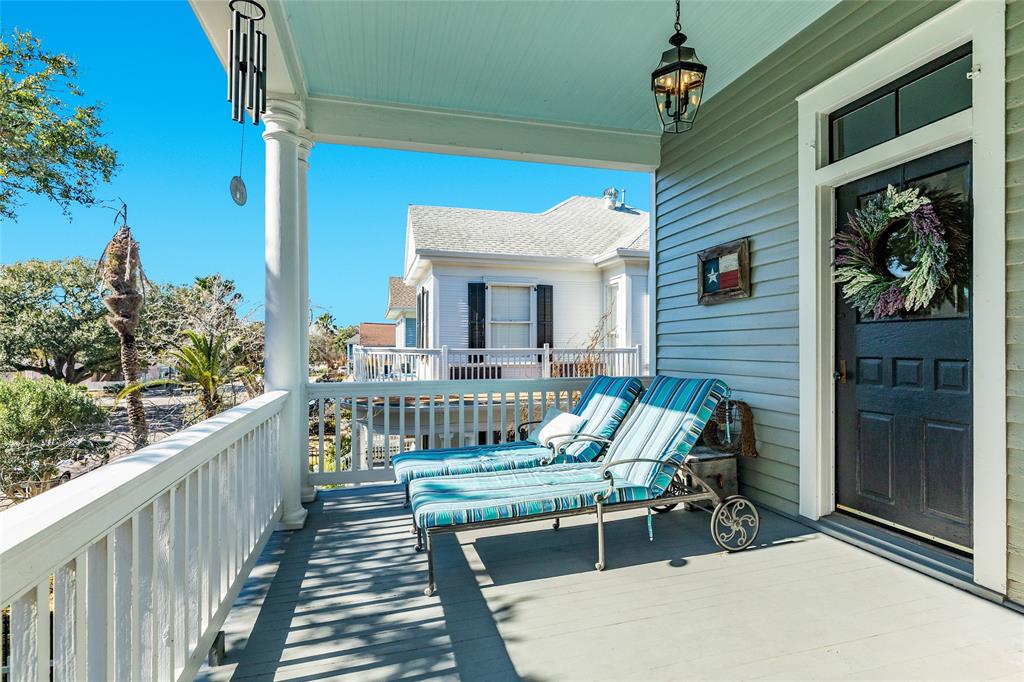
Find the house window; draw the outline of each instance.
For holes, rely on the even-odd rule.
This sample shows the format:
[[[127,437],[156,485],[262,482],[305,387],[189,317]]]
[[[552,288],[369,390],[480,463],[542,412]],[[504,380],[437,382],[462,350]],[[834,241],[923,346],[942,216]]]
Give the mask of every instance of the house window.
[[[972,45],[966,44],[830,114],[830,160],[834,162],[969,108],[972,104],[971,81],[966,77],[972,68]]]
[[[416,318],[407,317],[404,322],[405,328],[405,347],[417,347],[417,322]]]
[[[605,288],[605,308],[603,318],[603,325],[605,341],[605,346],[609,348],[614,348],[618,347],[619,340],[618,329],[618,308],[619,284],[616,282],[608,284]]]
[[[490,337],[489,346],[495,348],[531,348],[532,310],[532,286],[492,285],[488,288],[490,296],[490,304],[487,308]]]

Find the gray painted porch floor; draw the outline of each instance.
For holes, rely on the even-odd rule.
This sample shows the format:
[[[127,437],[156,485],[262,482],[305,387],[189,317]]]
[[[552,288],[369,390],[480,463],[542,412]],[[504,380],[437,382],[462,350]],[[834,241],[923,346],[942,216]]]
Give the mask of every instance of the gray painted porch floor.
[[[1024,616],[934,580],[774,514],[764,513],[757,547],[731,556],[717,551],[709,537],[706,513],[677,511],[655,518],[655,542],[648,542],[643,512],[614,515],[607,525],[608,569],[594,572],[596,545],[592,516],[567,519],[558,533],[544,522],[440,537],[435,548],[439,593],[433,598],[424,597],[425,555],[414,552],[399,488],[392,486],[321,492],[302,531],[275,534],[226,622],[228,654],[226,665],[200,672],[207,680],[446,679],[478,680],[881,679],[1024,679]]]

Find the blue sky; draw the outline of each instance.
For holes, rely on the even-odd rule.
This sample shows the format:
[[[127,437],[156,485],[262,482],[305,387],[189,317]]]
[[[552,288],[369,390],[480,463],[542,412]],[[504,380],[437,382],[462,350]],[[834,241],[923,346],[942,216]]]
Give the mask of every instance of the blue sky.
[[[239,169],[240,126],[230,121],[224,73],[186,2],[56,2],[3,0],[0,4],[0,26],[5,34],[15,27],[32,31],[49,51],[66,53],[78,59],[80,81],[88,100],[102,102],[106,139],[118,152],[122,168],[110,186],[100,188],[100,198],[125,199],[148,277],[157,282],[186,282],[197,276],[218,272],[236,281],[251,307],[263,302],[263,145],[259,128],[246,124],[244,170],[250,200],[243,209],[232,204],[227,182]],[[310,241],[310,297],[315,308],[331,312],[340,323],[383,320],[387,276],[401,274],[407,205],[428,204],[539,212],[574,194],[597,195],[609,185],[627,189],[629,204],[648,210],[649,180],[645,174],[319,144],[311,155],[309,207]],[[75,209],[70,223],[56,206],[30,197],[20,210],[18,222],[0,226],[0,263],[32,258],[98,257],[113,231],[113,212],[101,208]]]

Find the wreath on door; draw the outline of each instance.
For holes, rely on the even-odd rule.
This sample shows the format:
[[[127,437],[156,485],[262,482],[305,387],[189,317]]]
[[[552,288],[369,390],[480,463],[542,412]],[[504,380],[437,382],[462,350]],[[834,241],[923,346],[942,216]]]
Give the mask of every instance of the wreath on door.
[[[844,300],[863,315],[878,318],[925,310],[952,296],[954,285],[966,284],[968,239],[963,227],[964,204],[947,192],[936,194],[932,199],[922,196],[917,186],[900,192],[890,184],[883,194],[847,216],[848,230],[838,233],[834,240],[833,281],[841,286]]]

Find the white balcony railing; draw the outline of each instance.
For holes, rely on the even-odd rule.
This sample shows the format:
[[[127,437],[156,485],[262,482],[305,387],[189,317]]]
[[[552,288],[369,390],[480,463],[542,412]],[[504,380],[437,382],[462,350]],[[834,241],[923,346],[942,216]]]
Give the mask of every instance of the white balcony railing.
[[[279,414],[289,394],[277,391],[257,398],[21,504],[0,514],[0,608],[9,610],[2,636],[11,644],[5,672],[11,682],[57,680],[193,679],[280,513],[279,466]]]
[[[437,349],[399,348],[370,348],[357,346],[353,349],[352,370],[354,380],[358,382],[467,380],[472,379],[530,379],[560,377],[590,377],[600,374],[616,376],[637,376],[643,371],[640,347],[620,348],[496,348],[478,349],[441,347]]]
[[[310,402],[311,430],[309,464],[310,482],[315,485],[343,484],[394,480],[391,459],[397,453],[414,450],[512,441],[519,438],[521,423],[540,419],[551,405],[570,410],[591,379],[585,378],[549,378],[522,380],[510,379],[407,382],[382,382],[367,384],[348,382],[308,384],[307,391]]]

